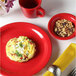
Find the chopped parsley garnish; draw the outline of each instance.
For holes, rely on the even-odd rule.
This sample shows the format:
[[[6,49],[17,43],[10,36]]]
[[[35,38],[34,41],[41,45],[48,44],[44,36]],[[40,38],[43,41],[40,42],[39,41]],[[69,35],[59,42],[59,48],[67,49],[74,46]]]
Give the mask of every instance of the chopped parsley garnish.
[[[28,37],[25,38],[28,39]]]
[[[29,39],[30,42],[33,43],[33,41]]]
[[[29,41],[31,41],[30,38]]]
[[[25,39],[26,38],[23,38],[23,42]]]
[[[19,45],[21,47],[23,47],[22,42],[20,42]]]
[[[22,57],[22,53],[21,55],[16,49],[16,55],[20,57]]]

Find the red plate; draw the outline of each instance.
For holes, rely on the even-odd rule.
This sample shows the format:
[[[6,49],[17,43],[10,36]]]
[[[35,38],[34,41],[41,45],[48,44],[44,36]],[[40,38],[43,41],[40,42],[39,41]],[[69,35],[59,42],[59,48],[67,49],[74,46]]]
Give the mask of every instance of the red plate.
[[[46,33],[40,28],[38,26],[28,23],[19,22],[15,23],[9,24],[8,25],[1,27],[1,32],[0,30],[1,36],[0,35],[1,42],[1,46],[0,55],[1,53],[0,62],[1,62],[0,65],[0,70],[2,75],[9,76],[31,76],[40,71],[48,62],[50,58],[52,50],[51,50],[52,48],[50,40]],[[31,39],[36,43],[36,47],[37,51],[35,57],[27,62],[22,63],[11,61],[6,55],[6,49],[5,51],[6,44],[9,40],[10,39],[15,37],[19,37],[20,36],[27,36]]]

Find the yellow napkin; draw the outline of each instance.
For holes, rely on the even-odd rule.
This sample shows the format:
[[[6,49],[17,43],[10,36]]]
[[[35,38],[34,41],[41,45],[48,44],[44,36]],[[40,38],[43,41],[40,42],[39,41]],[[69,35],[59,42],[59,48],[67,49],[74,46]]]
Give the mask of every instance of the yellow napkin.
[[[52,64],[57,66],[61,69],[62,73],[66,68],[73,60],[76,56],[76,44],[72,43],[69,45],[69,46],[63,53],[63,54]],[[51,72],[47,71],[43,76],[54,76]]]

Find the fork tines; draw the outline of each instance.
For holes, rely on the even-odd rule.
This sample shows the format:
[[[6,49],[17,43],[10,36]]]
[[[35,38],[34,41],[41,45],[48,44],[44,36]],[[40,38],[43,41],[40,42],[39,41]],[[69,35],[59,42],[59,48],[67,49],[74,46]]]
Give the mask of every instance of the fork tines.
[[[76,76],[76,66],[69,74],[68,76]]]

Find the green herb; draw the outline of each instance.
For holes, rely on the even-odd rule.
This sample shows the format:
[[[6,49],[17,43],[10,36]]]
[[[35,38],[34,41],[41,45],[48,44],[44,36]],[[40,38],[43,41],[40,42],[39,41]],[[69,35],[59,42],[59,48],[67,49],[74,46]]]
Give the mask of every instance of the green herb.
[[[20,42],[19,45],[21,47],[23,47],[22,42]]]
[[[30,38],[29,41],[31,41]]]
[[[28,39],[28,37],[25,37],[25,39]]]
[[[25,38],[28,39],[28,37]]]
[[[25,39],[26,38],[23,38],[23,42]]]
[[[22,57],[22,54],[18,54],[20,53],[16,50],[16,55],[20,57]]]
[[[32,40],[28,40],[32,43],[34,42]]]

